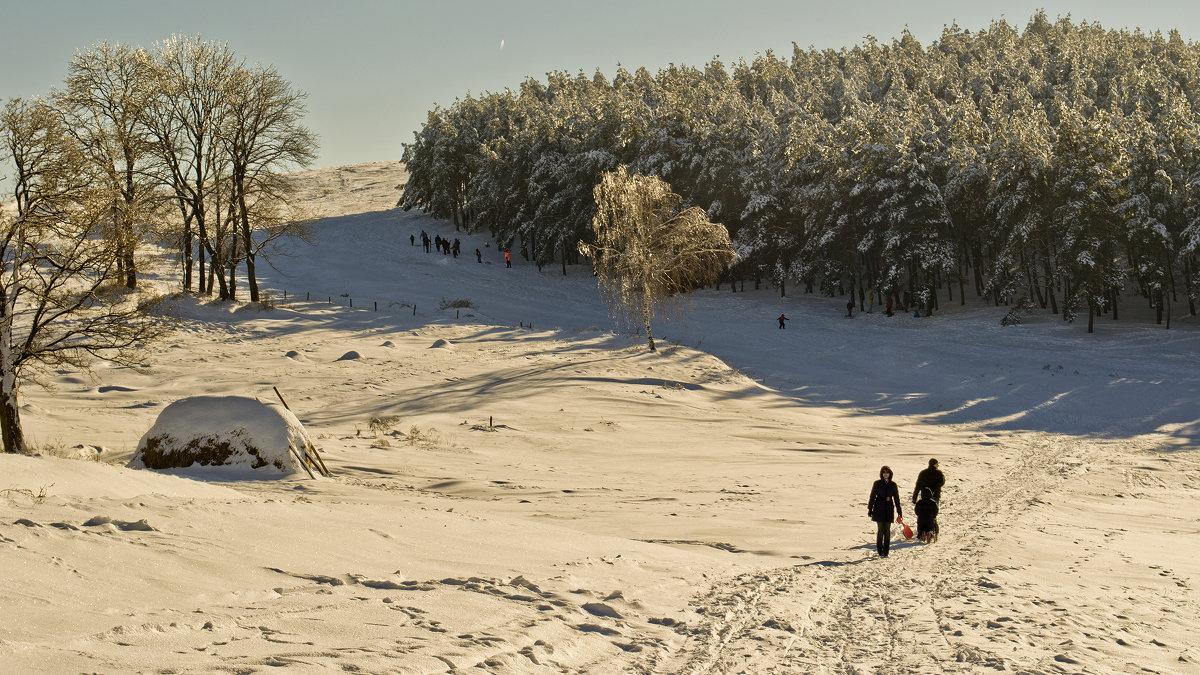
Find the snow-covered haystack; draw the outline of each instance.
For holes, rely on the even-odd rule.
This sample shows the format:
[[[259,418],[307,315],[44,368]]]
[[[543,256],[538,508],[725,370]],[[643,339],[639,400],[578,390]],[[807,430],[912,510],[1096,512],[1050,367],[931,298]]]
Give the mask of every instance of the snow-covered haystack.
[[[152,427],[140,440],[137,451],[129,464],[131,468],[163,469],[194,466],[225,466],[292,474],[303,471],[296,458],[304,455],[306,446],[311,443],[303,426],[290,411],[278,405],[265,403],[253,398],[234,396],[197,396],[176,401],[163,410]]]

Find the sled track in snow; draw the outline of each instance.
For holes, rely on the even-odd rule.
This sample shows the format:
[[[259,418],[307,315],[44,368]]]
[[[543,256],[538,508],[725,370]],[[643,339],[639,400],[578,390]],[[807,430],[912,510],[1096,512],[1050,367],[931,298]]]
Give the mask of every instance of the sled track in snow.
[[[647,673],[945,673],[1019,669],[1025,672],[1079,672],[1077,662],[1034,664],[1013,662],[999,650],[1006,643],[980,639],[970,626],[1004,629],[1006,625],[968,615],[978,599],[1000,587],[989,579],[997,570],[982,563],[979,554],[1004,526],[1040,503],[1039,497],[1080,471],[1091,451],[1085,441],[1019,439],[1002,466],[978,483],[969,483],[946,494],[947,503],[939,517],[944,530],[953,533],[932,546],[893,543],[892,555],[886,560],[875,557],[873,542],[838,561],[820,561],[737,576],[719,583],[694,601],[694,607],[704,618],[690,627],[685,645],[674,654],[657,653],[641,670]]]

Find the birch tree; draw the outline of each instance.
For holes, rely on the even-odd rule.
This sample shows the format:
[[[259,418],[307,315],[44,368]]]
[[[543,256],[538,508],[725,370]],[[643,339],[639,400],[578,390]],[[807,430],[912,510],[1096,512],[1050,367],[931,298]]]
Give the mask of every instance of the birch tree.
[[[683,199],[673,192],[667,183],[656,177],[628,173],[627,167],[621,165],[616,171],[604,173],[593,191],[597,212],[592,222],[595,243],[579,242],[581,254],[591,257],[604,296],[614,317],[640,321],[645,330],[649,349],[656,351],[650,320],[668,301],[700,284],[713,282],[737,257],[725,227],[709,221],[704,210],[697,207],[682,208]]]

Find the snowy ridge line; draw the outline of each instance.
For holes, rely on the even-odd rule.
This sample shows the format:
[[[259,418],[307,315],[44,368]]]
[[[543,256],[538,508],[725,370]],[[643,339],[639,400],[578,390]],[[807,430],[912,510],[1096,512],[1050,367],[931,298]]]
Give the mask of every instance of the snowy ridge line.
[[[967,484],[944,495],[949,503],[939,518],[946,536],[934,545],[895,544],[888,560],[876,559],[872,550],[866,557],[808,563],[736,576],[716,583],[693,602],[703,619],[689,627],[688,643],[676,654],[660,654],[646,673],[826,672],[972,672],[981,667],[1039,672],[1049,662],[1082,664],[1087,656],[1051,654],[1037,663],[1022,663],[997,651],[999,645],[989,638],[968,634],[962,605],[977,604],[977,597],[997,586],[987,580],[994,571],[980,564],[980,554],[998,535],[1001,525],[1036,515],[1040,497],[1054,490],[1086,465],[1093,453],[1082,443],[1022,444],[998,477],[983,484]],[[874,544],[857,547],[869,552]]]

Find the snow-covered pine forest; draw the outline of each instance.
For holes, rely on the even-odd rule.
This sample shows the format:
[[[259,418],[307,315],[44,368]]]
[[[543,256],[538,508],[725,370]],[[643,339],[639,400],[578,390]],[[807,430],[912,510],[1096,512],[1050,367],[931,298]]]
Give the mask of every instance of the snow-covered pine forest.
[[[602,173],[623,166],[665,179],[676,193],[728,228],[744,259],[726,272],[725,282],[771,283],[787,294],[798,283],[806,293],[849,294],[860,306],[881,295],[931,311],[976,296],[1025,310],[1093,321],[1101,313],[1119,320],[1122,300],[1151,306],[1155,320],[1170,327],[1171,315],[1195,314],[1195,280],[1200,242],[1200,196],[1193,187],[1200,175],[1200,45],[1179,35],[1120,30],[1037,13],[1023,29],[1000,20],[977,32],[951,25],[936,42],[924,46],[906,31],[890,42],[874,40],[838,50],[794,49],[789,59],[769,52],[728,66],[715,59],[701,68],[674,65],[656,73],[618,68],[614,77],[551,72],[544,82],[529,77],[515,89],[463,98],[431,112],[403,156],[411,175],[400,204],[449,219],[467,232],[482,231],[541,266],[578,263],[577,242],[591,238],[592,190]]]

